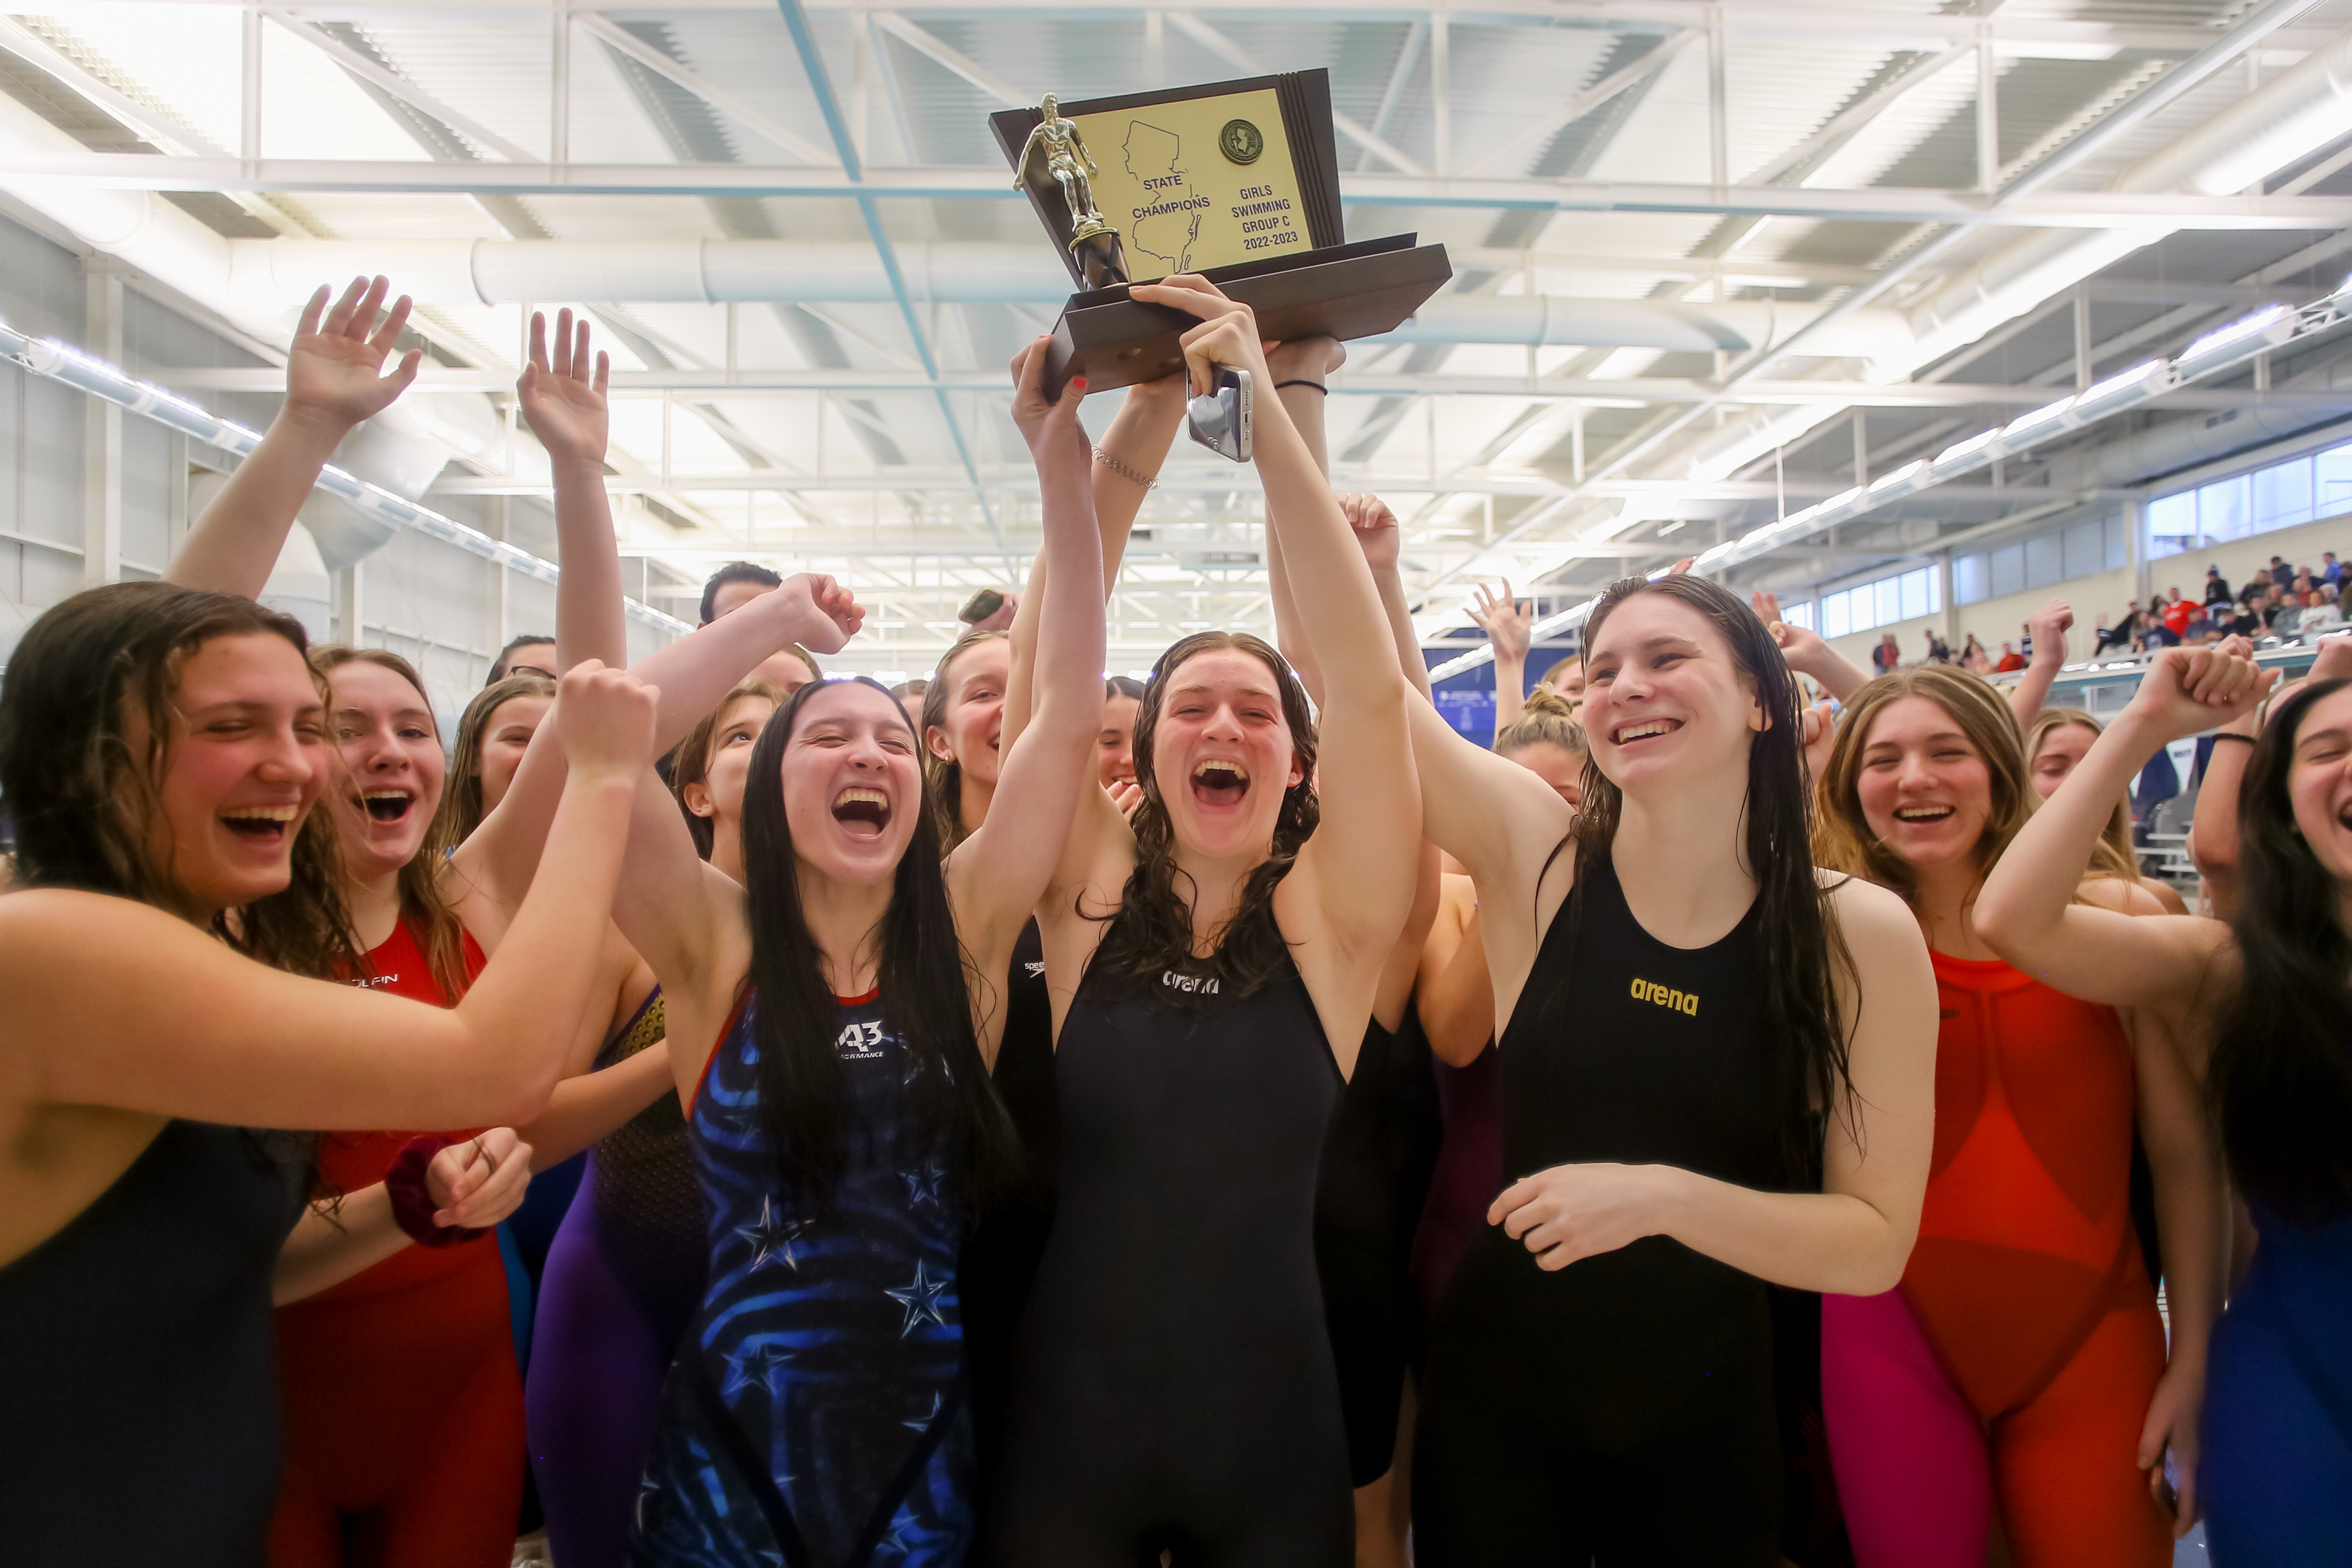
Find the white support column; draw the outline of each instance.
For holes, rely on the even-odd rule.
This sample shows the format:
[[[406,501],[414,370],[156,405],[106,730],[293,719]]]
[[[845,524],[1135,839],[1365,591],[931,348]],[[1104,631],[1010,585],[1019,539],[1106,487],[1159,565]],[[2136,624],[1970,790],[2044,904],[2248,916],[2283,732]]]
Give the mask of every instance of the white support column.
[[[569,163],[569,132],[571,114],[571,45],[572,25],[568,8],[559,0],[552,12],[551,37],[550,163],[559,168]]]
[[[1727,187],[1730,183],[1727,116],[1727,42],[1721,6],[1708,7],[1706,23],[1710,166],[1710,183],[1717,188]]]
[[[362,647],[363,563],[355,563],[336,574],[336,601],[331,632],[336,641],[351,647]]]
[[[1868,457],[1867,410],[1859,406],[1854,409],[1852,418],[1853,483],[1856,487],[1870,483]]]
[[[166,564],[175,557],[184,542],[190,526],[189,443],[186,435],[174,431],[167,436],[166,473]]]
[[[2088,287],[2077,285],[2074,299],[2073,320],[2075,381],[2078,392],[2092,385],[2095,374],[2095,360]]]
[[[89,588],[121,580],[122,510],[122,407],[114,402],[93,396],[84,398],[84,477],[83,585]],[[111,364],[122,363],[122,285],[119,275],[95,270],[86,277],[85,341]]]
[[[2000,168],[1997,93],[1998,61],[1990,31],[1989,27],[1980,29],[1977,46],[1978,60],[1978,84],[1976,135],[1979,189],[1990,194],[1998,187]]]
[[[2132,574],[2133,588],[2132,596],[2145,605],[2149,598],[2149,574],[2145,533],[2146,515],[2144,507],[2135,499],[2125,502],[2124,512],[2126,538],[2126,565]]]
[[[1452,173],[1450,31],[1449,14],[1438,9],[1430,16],[1430,63],[1433,94],[1434,173],[1441,176]]]
[[[240,140],[239,157],[248,165],[247,176],[251,177],[251,167],[262,157],[263,55],[263,18],[258,6],[247,6],[243,15]]]

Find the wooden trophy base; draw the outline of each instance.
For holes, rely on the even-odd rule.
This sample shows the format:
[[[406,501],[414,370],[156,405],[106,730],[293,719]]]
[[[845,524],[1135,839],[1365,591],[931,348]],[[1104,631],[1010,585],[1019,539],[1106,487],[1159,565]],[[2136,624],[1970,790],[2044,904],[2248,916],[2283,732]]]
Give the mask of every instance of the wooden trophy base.
[[[1412,234],[1330,247],[1206,269],[1201,274],[1229,296],[1254,308],[1262,338],[1275,342],[1323,334],[1345,342],[1395,330],[1453,276],[1444,245],[1417,246]],[[1183,366],[1180,340],[1200,319],[1177,309],[1133,300],[1125,286],[1071,295],[1055,327],[1044,374],[1044,391],[1055,397],[1071,375],[1085,374],[1094,393],[1157,379]]]

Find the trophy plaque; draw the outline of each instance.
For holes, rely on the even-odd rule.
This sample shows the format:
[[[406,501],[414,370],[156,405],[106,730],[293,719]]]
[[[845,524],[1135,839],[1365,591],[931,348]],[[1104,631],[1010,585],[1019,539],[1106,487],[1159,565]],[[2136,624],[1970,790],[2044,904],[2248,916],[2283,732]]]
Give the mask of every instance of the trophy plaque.
[[[1040,108],[998,111],[989,124],[1076,286],[1055,327],[1043,381],[1051,395],[1078,373],[1098,392],[1156,378],[1182,366],[1180,337],[1198,318],[1130,299],[1127,287],[1180,272],[1199,273],[1255,310],[1262,334],[1272,342],[1321,334],[1346,341],[1394,330],[1452,276],[1443,245],[1418,246],[1412,234],[1350,243],[1345,240],[1328,75],[1319,69],[1064,104],[1049,94]]]

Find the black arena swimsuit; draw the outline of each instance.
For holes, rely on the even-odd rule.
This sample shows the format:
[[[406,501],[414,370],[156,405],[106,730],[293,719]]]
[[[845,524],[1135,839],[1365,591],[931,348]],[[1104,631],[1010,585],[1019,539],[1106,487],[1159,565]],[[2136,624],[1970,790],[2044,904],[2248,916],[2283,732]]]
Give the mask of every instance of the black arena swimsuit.
[[[1175,1568],[1349,1568],[1353,1523],[1347,1451],[1312,1241],[1318,1163],[1343,1085],[1312,1004],[1294,967],[1278,977],[1247,997],[1210,995],[1197,1011],[1150,994],[1116,994],[1090,971],[1065,1019],[1055,1062],[1061,1113],[1062,1184],[1054,1228],[1018,1333],[1008,1436],[982,1531],[984,1561],[1014,1568],[1136,1568],[1169,1551]],[[1213,984],[1171,972],[1171,987]]]
[[[1427,1568],[1510,1568],[1622,1563],[1769,1564],[1777,1560],[1782,1488],[1770,1302],[1765,1282],[1658,1236],[1549,1271],[1498,1226],[1471,1239],[1433,1331],[1415,1446],[1414,1507],[1417,1561]],[[1665,1163],[1755,1189],[1784,1187],[1784,1126],[1768,1038],[1756,1023],[1763,953],[1755,908],[1720,942],[1690,951],[1658,942],[1633,920],[1613,868],[1603,857],[1553,919],[1499,1049],[1504,1081],[1506,1167],[1514,1179],[1569,1163]]]

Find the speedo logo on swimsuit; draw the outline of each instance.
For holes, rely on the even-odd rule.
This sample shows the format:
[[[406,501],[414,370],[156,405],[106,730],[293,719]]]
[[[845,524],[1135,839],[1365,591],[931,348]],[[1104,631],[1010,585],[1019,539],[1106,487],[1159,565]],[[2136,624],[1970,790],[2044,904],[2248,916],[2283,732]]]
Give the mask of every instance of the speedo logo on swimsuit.
[[[881,1048],[884,1037],[883,1026],[879,1020],[861,1022],[854,1022],[845,1026],[836,1041],[837,1053],[843,1060],[855,1061],[878,1059],[886,1054]]]
[[[1045,964],[1043,961],[1025,962],[1024,966],[1027,973],[1033,978],[1042,977],[1045,972]]]
[[[1631,984],[1631,995],[1635,1000],[1651,1002],[1672,1009],[1687,1016],[1696,1016],[1699,999],[1696,994],[1672,989],[1654,982],[1634,978]]]
[[[1170,988],[1188,993],[1216,994],[1220,993],[1220,984],[1216,977],[1182,974],[1171,970],[1163,972],[1163,984]]]

